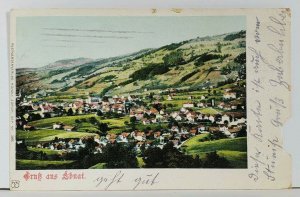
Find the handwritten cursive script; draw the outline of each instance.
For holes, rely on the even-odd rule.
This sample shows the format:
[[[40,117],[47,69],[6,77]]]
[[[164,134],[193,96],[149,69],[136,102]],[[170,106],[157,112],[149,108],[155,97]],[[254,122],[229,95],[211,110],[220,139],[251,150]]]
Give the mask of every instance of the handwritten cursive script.
[[[110,176],[100,176],[93,181],[96,183],[95,187],[103,187],[104,190],[108,190],[115,185],[125,184],[128,185],[132,184],[132,190],[134,190],[138,189],[142,186],[147,187],[151,187],[159,183],[159,173],[160,172],[143,174],[137,177],[127,176],[127,174],[126,174],[120,170]]]

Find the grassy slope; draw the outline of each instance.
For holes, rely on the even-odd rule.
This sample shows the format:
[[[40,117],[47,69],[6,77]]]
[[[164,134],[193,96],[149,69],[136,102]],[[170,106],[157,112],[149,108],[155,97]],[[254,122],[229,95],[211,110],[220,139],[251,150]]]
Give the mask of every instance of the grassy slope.
[[[105,169],[106,167],[106,163],[99,163],[95,165],[90,167],[89,169]]]
[[[209,152],[223,150],[236,151],[245,152],[247,151],[246,140],[247,142],[246,137],[237,138],[231,139],[223,139],[211,141],[199,142],[197,138],[198,136],[195,137],[185,143],[186,147],[186,151],[190,152],[188,153],[196,154],[199,152]]]
[[[201,158],[205,157],[206,153],[209,152],[216,151],[219,155],[224,157],[229,160],[232,166],[236,168],[243,168],[247,167],[247,144],[246,146],[247,141],[246,137],[237,138],[233,139],[223,139],[212,141],[199,142],[200,139],[205,137],[205,134],[200,134],[190,139],[184,144],[182,148],[184,149],[187,154],[195,155],[198,154]]]
[[[48,169],[48,167],[46,166],[51,165],[57,167],[57,168],[62,167],[69,164],[73,163],[75,161],[57,161],[39,160],[16,160],[16,168],[19,169],[29,169],[27,170],[33,169],[31,170],[40,169]]]
[[[27,147],[28,150],[34,152],[41,152],[41,151],[46,154],[49,155],[57,155],[63,152],[64,151],[58,150],[54,150],[43,148],[37,148],[31,147]]]
[[[209,107],[208,108],[204,108],[199,110],[202,114],[209,114],[213,115],[218,114],[221,112],[220,110]]]
[[[142,157],[137,157],[138,165],[139,168],[143,168],[143,167],[145,164]]]
[[[127,81],[130,74],[150,63],[159,63],[163,62],[163,57],[168,54],[176,50],[182,50],[184,59],[189,60],[194,55],[195,57],[205,53],[215,51],[217,48],[217,43],[220,42],[223,46],[219,54],[223,55],[227,54],[231,55],[222,62],[216,59],[207,62],[201,66],[195,66],[195,60],[194,60],[183,65],[179,65],[179,69],[174,67],[168,72],[163,75],[158,75],[153,78],[153,81],[159,84],[170,85],[179,84],[183,86],[187,86],[204,83],[208,79],[215,83],[223,77],[219,71],[208,72],[208,69],[213,66],[219,69],[227,65],[227,63],[232,61],[237,55],[245,51],[245,47],[240,46],[240,42],[245,42],[245,38],[240,38],[230,41],[224,41],[225,34],[221,36],[215,36],[205,40],[196,38],[182,44],[174,48],[162,47],[161,49],[152,51],[148,54],[133,60],[129,58],[126,61],[118,63],[114,66],[105,67],[106,63],[102,64],[94,64],[97,68],[93,73],[98,75],[91,78],[87,78],[85,79],[80,75],[73,76],[70,82],[80,81],[83,80],[82,82],[66,89],[63,93],[70,93],[76,95],[83,95],[88,92],[100,93],[104,88],[110,86],[112,81],[116,86],[121,82]],[[49,83],[55,79],[60,79],[79,69],[77,67],[76,69],[46,78],[39,79],[39,73],[30,73],[24,77],[18,77],[18,83],[31,79],[33,81],[21,89],[31,89],[35,88],[44,89],[54,89],[64,87],[67,83],[53,84]],[[134,91],[139,92],[144,85],[151,85],[151,80],[147,81],[138,81],[138,86],[133,86],[132,83],[118,89],[116,88],[110,93],[117,94],[127,93],[134,89]],[[200,68],[199,72],[184,82],[180,82],[180,79],[187,74],[195,70]],[[110,81],[102,81],[106,75],[116,75],[115,79]],[[80,73],[87,77],[89,72],[85,73]]]
[[[38,128],[51,128],[53,124],[53,123],[60,122],[64,123],[64,124],[76,126],[77,125],[77,131],[81,132],[85,132],[87,130],[92,131],[96,131],[98,130],[96,126],[90,123],[88,119],[92,117],[94,117],[100,121],[101,122],[109,124],[109,128],[113,129],[112,132],[116,129],[120,128],[125,126],[124,122],[127,121],[129,122],[129,117],[116,118],[112,119],[101,119],[100,117],[96,116],[93,114],[87,114],[87,115],[67,116],[50,118],[46,119],[43,119],[36,121],[31,122],[30,124]],[[74,123],[76,119],[81,120],[86,118],[87,122],[83,122],[79,124]]]
[[[227,45],[222,47],[221,55],[229,54],[232,55],[221,62],[217,59],[209,61],[200,67],[194,65],[195,61],[179,66],[179,69],[171,68],[170,71],[162,75],[157,75],[151,80],[136,81],[138,85],[135,86],[131,83],[126,85],[121,88],[115,88],[111,93],[112,95],[126,93],[133,91],[136,92],[141,92],[142,86],[149,85],[153,82],[160,84],[169,85],[180,84],[183,86],[188,86],[204,82],[209,79],[211,82],[215,83],[222,79],[226,79],[221,75],[219,70],[211,72],[207,70],[213,66],[219,69],[227,65],[227,63],[232,61],[239,54],[245,51],[245,47],[239,47],[237,43],[246,39],[238,39],[231,41],[224,41],[222,36],[219,36],[207,41],[195,40],[180,46],[179,48],[170,50],[162,49],[149,54],[143,57],[121,64],[118,71],[114,68],[107,69],[105,73],[101,73],[96,77],[83,82],[80,85],[70,89],[66,92],[80,93],[87,92],[101,92],[102,89],[109,86],[108,82],[101,81],[106,75],[116,75],[115,79],[112,81],[116,86],[121,82],[127,81],[130,74],[150,63],[163,63],[163,57],[171,52],[179,49],[183,50],[184,58],[190,60],[192,52],[195,55],[199,55],[207,52],[216,50],[216,44],[220,42]],[[180,79],[187,74],[195,70],[200,68],[199,72],[189,79],[184,82],[180,82]],[[92,85],[92,82],[97,82],[92,86],[84,89],[84,84]]]
[[[79,138],[87,136],[93,136],[98,135],[93,133],[79,132],[68,132],[60,130],[52,130],[42,129],[44,130],[27,131],[17,130],[16,135],[17,133],[17,139],[24,139],[30,141],[48,141],[52,140],[56,137],[61,138]]]

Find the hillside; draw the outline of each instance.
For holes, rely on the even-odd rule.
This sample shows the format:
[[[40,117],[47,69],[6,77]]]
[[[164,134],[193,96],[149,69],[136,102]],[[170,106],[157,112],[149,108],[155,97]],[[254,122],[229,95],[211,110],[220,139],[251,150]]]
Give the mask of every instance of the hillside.
[[[196,38],[168,45],[155,49],[146,49],[132,54],[104,59],[93,60],[82,58],[71,60],[61,60],[54,63],[38,69],[17,69],[17,88],[26,94],[35,97],[43,91],[48,92],[44,94],[55,96],[64,95],[74,95],[83,97],[89,93],[100,95],[110,95],[134,93],[135,94],[144,94],[144,89],[156,92],[169,88],[176,88],[183,89],[192,88],[201,89],[216,85],[221,82],[239,79],[245,79],[245,55],[246,35],[245,31],[241,31],[222,35],[200,38]]]

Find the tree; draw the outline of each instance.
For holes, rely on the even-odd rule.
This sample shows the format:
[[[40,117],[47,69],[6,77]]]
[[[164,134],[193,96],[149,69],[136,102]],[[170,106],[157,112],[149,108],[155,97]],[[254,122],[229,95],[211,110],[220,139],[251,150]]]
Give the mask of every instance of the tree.
[[[93,165],[92,158],[90,155],[85,155],[83,158],[82,164],[84,169],[87,169]]]
[[[103,114],[101,110],[98,110],[97,112],[97,116],[103,116]]]
[[[143,118],[149,119],[150,117],[148,113],[144,113],[143,116]]]
[[[102,135],[106,135],[108,130],[109,130],[108,124],[106,123],[100,123],[98,124],[98,128],[102,133]]]
[[[44,118],[51,118],[51,114],[49,113],[44,113]]]
[[[94,125],[95,125],[100,122],[94,117],[90,117],[89,120],[90,123]]]
[[[28,121],[32,121],[39,120],[41,119],[41,115],[39,114],[35,114],[31,113],[33,114],[29,114],[28,119]]]
[[[197,155],[194,159],[191,155],[186,155],[174,147],[173,142],[169,142],[161,149],[157,147],[151,148],[151,147],[145,150],[144,153],[144,157],[143,159],[145,163],[145,168],[194,168],[198,168],[202,166],[202,162],[198,156]]]
[[[217,45],[217,52],[220,53],[221,53],[222,45],[219,41],[216,45]]]
[[[125,144],[121,143],[116,143],[114,144],[107,144],[105,148],[103,150],[103,154],[104,160],[106,164],[107,168],[137,168],[138,166],[138,164],[135,152],[134,151],[133,146],[129,146]]]
[[[130,123],[132,130],[135,130],[136,126],[135,125],[136,120],[137,120],[135,116],[134,116],[130,118]]]
[[[242,129],[238,132],[236,137],[246,137],[247,135],[246,127],[242,127]]]
[[[175,66],[180,65],[184,63],[183,54],[184,53],[180,50],[175,50],[177,51],[172,51],[172,52],[168,54],[163,57],[164,64],[168,66]]]
[[[130,118],[130,123],[133,124],[135,123],[137,119],[136,118],[135,116],[131,117]]]
[[[203,164],[203,167],[206,168],[228,168],[230,167],[230,163],[229,162],[226,158],[222,157],[219,156],[216,152],[215,150],[214,152],[206,153],[206,158]]]
[[[136,81],[132,84],[135,86],[138,86],[138,83]]]
[[[73,116],[73,109],[71,108],[69,108],[67,112],[68,117],[69,116]]]

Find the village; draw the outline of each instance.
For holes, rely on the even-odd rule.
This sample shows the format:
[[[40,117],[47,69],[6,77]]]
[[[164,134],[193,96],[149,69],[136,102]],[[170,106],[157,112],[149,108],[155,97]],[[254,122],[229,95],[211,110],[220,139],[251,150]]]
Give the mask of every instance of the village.
[[[85,143],[89,137],[94,139],[95,145],[94,153],[101,153],[103,148],[108,144],[120,143],[127,144],[133,144],[136,152],[139,153],[141,148],[156,147],[163,148],[166,143],[172,142],[174,147],[180,150],[182,145],[189,139],[200,134],[206,133],[219,138],[234,138],[238,136],[245,136],[246,130],[245,95],[236,92],[229,88],[224,90],[221,99],[208,99],[203,94],[199,97],[187,95],[181,106],[176,106],[164,103],[176,100],[177,93],[176,89],[166,91],[160,94],[137,95],[109,96],[102,97],[89,95],[86,99],[77,98],[70,102],[57,103],[41,101],[33,102],[31,97],[29,98],[19,93],[17,100],[18,105],[16,125],[17,129],[29,132],[46,129],[77,133],[80,126],[79,122],[88,122],[94,125],[102,124],[101,131],[97,132],[86,130],[87,133],[96,133],[95,135],[83,136],[79,138],[66,137],[62,138],[55,137],[54,139],[46,141],[31,142],[26,142],[26,139],[19,139],[17,143],[24,143],[27,145],[52,150],[58,150],[68,152],[75,152],[87,145]],[[45,127],[41,127],[34,125],[34,121],[40,120],[53,119],[56,117],[72,117],[70,116],[83,117],[75,120],[73,124],[68,124],[64,122],[53,122]],[[118,119],[126,116],[125,127],[121,128],[116,132],[110,132],[110,125],[102,123],[96,119],[100,117],[103,119]],[[36,94],[35,98],[47,96],[47,92],[43,95]],[[209,109],[210,113],[201,112],[201,109]],[[84,115],[95,115],[86,120]]]

